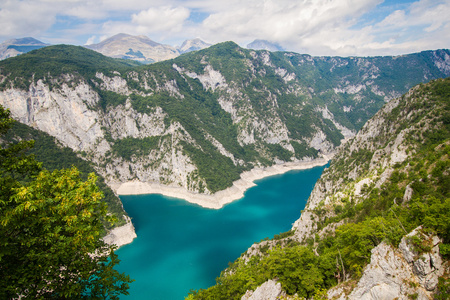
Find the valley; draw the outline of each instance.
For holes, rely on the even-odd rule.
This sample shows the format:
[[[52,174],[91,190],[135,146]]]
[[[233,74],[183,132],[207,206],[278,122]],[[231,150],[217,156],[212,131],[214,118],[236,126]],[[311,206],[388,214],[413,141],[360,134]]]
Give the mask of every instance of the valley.
[[[211,208],[218,208],[241,197],[257,178],[303,166],[324,165],[333,157],[331,164],[317,183],[304,209],[290,231],[278,239],[255,244],[220,276],[215,287],[191,292],[188,299],[250,299],[261,285],[277,286],[280,295],[287,297],[317,297],[330,288],[328,295],[357,299],[368,293],[379,293],[369,269],[378,263],[370,260],[377,251],[399,256],[410,284],[401,283],[401,279],[389,281],[386,285],[400,286],[397,297],[413,295],[425,300],[448,286],[448,226],[446,222],[448,201],[448,79],[438,79],[450,76],[450,50],[438,50],[391,57],[316,57],[295,53],[245,49],[232,42],[225,42],[149,65],[142,65],[132,60],[110,58],[83,47],[63,45],[50,46],[0,61],[0,105],[10,110],[14,119],[20,122],[6,141],[35,139],[38,146],[35,153],[48,169],[66,167],[71,164],[97,174],[111,213],[119,218],[116,227],[127,226],[130,237],[135,233],[117,194],[161,193],[170,196],[179,196]],[[442,262],[431,271],[420,272],[412,267],[427,259]],[[310,264],[321,267],[298,271],[299,266]],[[417,247],[426,247],[419,251],[410,243],[412,239]],[[301,272],[315,276],[302,277]],[[406,233],[417,238],[405,238]]]

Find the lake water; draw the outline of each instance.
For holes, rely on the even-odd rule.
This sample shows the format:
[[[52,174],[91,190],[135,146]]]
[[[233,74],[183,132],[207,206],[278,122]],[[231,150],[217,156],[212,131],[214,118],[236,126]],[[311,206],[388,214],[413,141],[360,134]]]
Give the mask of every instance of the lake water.
[[[120,299],[140,299],[171,300],[185,299],[190,289],[206,288],[215,284],[215,279],[228,264],[236,259],[254,243],[268,237],[290,230],[294,221],[299,218],[300,212],[304,207],[315,183],[325,167],[318,167],[307,170],[291,171],[281,175],[272,176],[256,181],[257,186],[246,191],[244,198],[231,203],[218,210],[206,209],[179,199],[155,195],[121,196],[125,209],[133,220],[138,237],[131,244],[121,247],[117,252],[121,261],[117,269],[128,274],[135,280],[130,287],[130,295]]]

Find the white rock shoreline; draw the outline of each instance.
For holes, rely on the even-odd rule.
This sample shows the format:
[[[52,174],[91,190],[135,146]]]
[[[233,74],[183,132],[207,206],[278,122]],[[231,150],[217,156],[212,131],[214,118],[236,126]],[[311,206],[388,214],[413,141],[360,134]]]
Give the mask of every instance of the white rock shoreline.
[[[130,218],[126,216],[125,215],[126,223],[124,226],[117,227],[109,231],[107,235],[103,237],[103,241],[108,244],[112,245],[116,245],[118,248],[124,245],[129,244],[137,237],[134,226],[133,225]]]
[[[220,209],[226,204],[242,198],[246,190],[256,185],[253,181],[266,177],[281,174],[293,170],[302,170],[325,165],[332,158],[333,154],[327,154],[320,158],[311,161],[291,162],[276,165],[266,168],[255,168],[250,171],[245,172],[241,174],[241,178],[233,183],[233,186],[224,190],[211,195],[196,193],[189,191],[181,187],[166,186],[158,183],[150,183],[138,181],[137,180],[124,183],[119,186],[116,191],[119,195],[159,194],[170,197],[179,198],[206,208],[216,209]]]

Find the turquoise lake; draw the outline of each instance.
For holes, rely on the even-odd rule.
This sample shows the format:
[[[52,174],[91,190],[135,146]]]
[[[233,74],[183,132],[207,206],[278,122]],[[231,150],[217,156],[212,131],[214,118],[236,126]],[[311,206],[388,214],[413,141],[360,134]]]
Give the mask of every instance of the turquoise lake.
[[[117,252],[121,261],[117,269],[130,275],[135,281],[130,286],[130,294],[120,299],[133,299],[176,300],[185,298],[191,289],[206,288],[215,284],[215,279],[228,264],[236,259],[254,243],[268,237],[290,230],[294,221],[298,219],[315,184],[325,167],[316,167],[309,170],[293,171],[255,181],[257,185],[247,190],[244,197],[225,206],[220,210],[207,209],[180,199],[156,195],[121,196],[125,209],[132,219],[138,236],[131,244],[121,247]]]

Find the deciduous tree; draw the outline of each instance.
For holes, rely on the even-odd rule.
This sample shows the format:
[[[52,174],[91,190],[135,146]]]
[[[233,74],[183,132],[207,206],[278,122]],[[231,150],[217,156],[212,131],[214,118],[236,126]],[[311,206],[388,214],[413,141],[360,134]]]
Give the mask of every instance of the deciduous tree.
[[[25,141],[0,149],[0,173],[1,177],[0,220],[0,298],[7,299],[19,297],[34,299],[117,299],[120,294],[128,294],[130,277],[117,271],[113,267],[119,262],[113,248],[100,240],[104,230],[102,220],[108,219],[107,215],[106,204],[101,200],[103,196],[95,183],[97,178],[91,173],[86,181],[81,180],[79,171],[75,168],[52,171],[42,170],[36,175],[40,167],[33,157],[28,156],[23,152],[33,144]],[[9,112],[0,106],[0,134],[4,134],[12,122]]]

